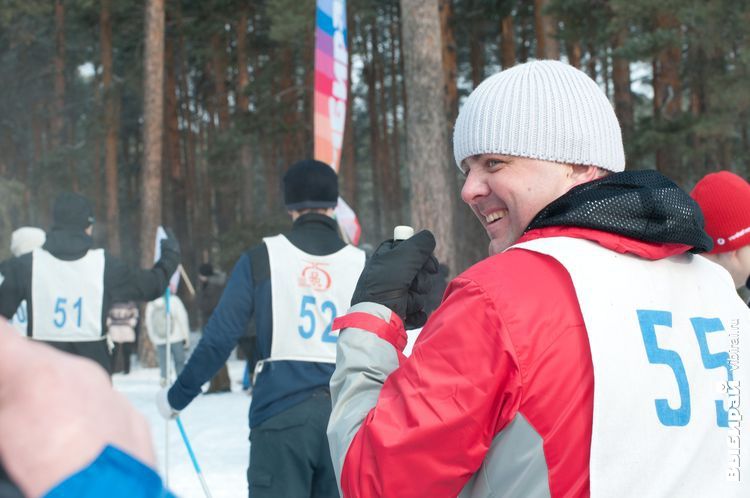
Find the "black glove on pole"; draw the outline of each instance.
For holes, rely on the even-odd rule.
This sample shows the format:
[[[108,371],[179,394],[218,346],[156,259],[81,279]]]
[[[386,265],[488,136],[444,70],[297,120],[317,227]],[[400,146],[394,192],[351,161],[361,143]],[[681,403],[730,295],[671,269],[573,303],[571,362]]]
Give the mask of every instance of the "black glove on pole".
[[[181,257],[180,247],[179,243],[172,230],[166,227],[165,232],[167,237],[160,241],[161,257],[157,263],[164,269],[168,280],[177,269],[178,269]]]
[[[173,231],[169,228],[165,228],[165,233],[168,236],[160,241],[160,247],[163,255],[165,251],[170,251],[176,253],[179,261],[180,250],[180,246],[178,241]]]
[[[351,301],[352,305],[362,302],[373,302],[384,305],[399,315],[409,329],[423,326],[427,318],[423,309],[433,281],[432,276],[438,272],[438,263],[432,253],[435,247],[435,238],[429,230],[423,230],[408,239],[396,242],[392,240],[384,241],[376,250],[366,265],[358,281]]]

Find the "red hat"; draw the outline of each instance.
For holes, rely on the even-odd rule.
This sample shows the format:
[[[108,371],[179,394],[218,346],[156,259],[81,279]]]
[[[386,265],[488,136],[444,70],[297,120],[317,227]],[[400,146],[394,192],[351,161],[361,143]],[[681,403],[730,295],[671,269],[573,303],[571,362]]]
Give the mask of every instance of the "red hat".
[[[705,230],[713,240],[714,246],[710,253],[722,253],[736,250],[750,243],[750,184],[739,176],[728,171],[708,174],[696,184],[690,195],[699,205],[705,217]]]

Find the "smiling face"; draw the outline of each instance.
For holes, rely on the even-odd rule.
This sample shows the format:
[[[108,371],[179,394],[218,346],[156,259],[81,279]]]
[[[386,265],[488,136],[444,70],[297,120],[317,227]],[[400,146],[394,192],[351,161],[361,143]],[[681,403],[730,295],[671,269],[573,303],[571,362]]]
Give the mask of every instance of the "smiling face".
[[[466,177],[461,193],[462,200],[469,205],[485,228],[490,238],[489,251],[490,255],[499,253],[514,244],[523,233],[531,221],[543,208],[575,186],[600,176],[600,170],[594,167],[569,165],[533,159],[496,154],[481,154],[466,158],[462,163],[462,169]]]

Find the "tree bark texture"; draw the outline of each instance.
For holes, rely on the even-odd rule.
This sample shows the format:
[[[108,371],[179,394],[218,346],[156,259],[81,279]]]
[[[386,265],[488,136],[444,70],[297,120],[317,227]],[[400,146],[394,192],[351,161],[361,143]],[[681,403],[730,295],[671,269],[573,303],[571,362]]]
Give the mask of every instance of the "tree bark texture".
[[[142,172],[141,203],[142,220],[141,225],[141,265],[148,268],[153,264],[156,229],[161,220],[161,174],[164,102],[164,0],[146,0],[146,20],[144,70],[144,118],[143,135],[144,151]]]
[[[100,15],[100,34],[102,77],[102,86],[104,102],[105,142],[105,173],[107,244],[109,251],[118,256],[121,254],[121,248],[119,232],[120,224],[119,215],[118,174],[117,152],[118,144],[118,127],[119,119],[118,114],[117,95],[113,83],[113,56],[112,39],[111,0],[102,0]]]
[[[513,19],[513,15],[509,15],[502,18],[501,25],[501,65],[503,69],[511,67],[516,64],[516,57],[515,34]]]
[[[54,79],[54,102],[53,115],[51,121],[51,140],[53,149],[59,148],[62,143],[64,135],[64,116],[66,84],[65,77],[65,10],[62,0],[55,0],[55,54],[53,59]]]
[[[249,71],[250,69],[247,37],[251,5],[241,9],[238,19],[235,25],[236,36],[237,75],[235,92],[237,101],[236,114],[241,119],[248,114],[250,102],[248,93],[250,81]],[[254,178],[252,149],[248,137],[243,137],[240,147],[240,173],[242,185],[239,198],[243,223],[250,223],[254,218],[254,202],[253,188]]]
[[[631,86],[630,61],[616,53],[613,56],[613,78],[615,110],[621,126],[624,144],[629,144],[633,136],[635,123],[633,98]],[[615,49],[622,47],[627,40],[627,29],[622,29],[615,35],[614,46]]]
[[[581,65],[582,53],[582,49],[580,41],[576,40],[566,45],[566,49],[568,57],[569,62],[572,66],[580,69]]]
[[[348,52],[348,60],[347,69],[348,73],[347,82],[347,89],[348,103],[346,107],[345,127],[344,131],[343,140],[342,155],[339,172],[339,184],[343,197],[357,213],[359,210],[358,202],[355,136],[353,113],[352,76],[352,67],[351,54],[353,51],[355,34],[356,30],[354,25],[355,17],[353,14],[353,9],[349,8],[347,11],[347,24],[349,37],[348,44],[350,48]]]
[[[445,120],[441,28],[437,2],[428,0],[401,0],[403,48],[406,87],[410,90],[406,97],[409,102],[407,117],[407,163],[409,167],[411,187],[411,222],[415,229],[429,228],[435,234],[437,243],[436,252],[438,259],[447,264],[453,272],[456,268],[455,211],[457,192],[453,162],[448,153],[447,126]]]
[[[481,18],[474,21],[474,28],[470,30],[469,51],[469,56],[471,71],[471,77],[474,89],[478,86],[484,78],[485,61],[484,52],[484,47],[483,32],[484,22]]]
[[[453,24],[453,17],[452,0],[440,0],[439,6],[441,25],[442,49],[442,59],[445,101],[446,118],[448,126],[449,135],[458,113],[457,62],[457,55]]]
[[[175,37],[168,36],[165,43],[166,74],[164,103],[165,107],[164,120],[165,126],[164,141],[166,163],[167,167],[164,171],[170,179],[169,183],[162,188],[163,192],[169,191],[169,196],[164,196],[167,203],[163,203],[164,208],[170,213],[170,217],[165,219],[168,224],[173,227],[179,240],[188,240],[188,224],[190,217],[188,213],[186,197],[186,175],[180,147],[178,88],[176,72],[179,65],[177,61],[175,46],[176,42]],[[186,261],[191,260],[188,253],[193,248],[182,245]]]
[[[534,0],[534,10],[536,37],[537,41],[536,50],[536,57],[539,59],[554,59],[556,60],[560,58],[560,52],[559,43],[556,38],[557,30],[557,23],[556,19],[545,12],[546,7],[550,4],[549,0]]]
[[[154,258],[154,242],[157,227],[161,221],[161,173],[164,108],[164,29],[165,20],[164,0],[146,0],[145,23],[144,86],[143,141],[144,145],[141,184],[141,267],[152,267]],[[148,339],[147,334],[141,334],[140,358],[148,364],[155,363],[153,346]]]
[[[680,76],[681,56],[681,49],[679,41],[667,45],[660,50],[653,62],[653,82],[654,92],[653,105],[655,121],[663,127],[668,127],[670,123],[678,119],[681,113],[682,87]],[[683,173],[676,145],[671,143],[664,143],[656,150],[656,169],[680,184],[683,180]],[[679,40],[681,26],[674,14],[663,11],[656,16],[656,22],[659,29],[665,31],[671,31]]]

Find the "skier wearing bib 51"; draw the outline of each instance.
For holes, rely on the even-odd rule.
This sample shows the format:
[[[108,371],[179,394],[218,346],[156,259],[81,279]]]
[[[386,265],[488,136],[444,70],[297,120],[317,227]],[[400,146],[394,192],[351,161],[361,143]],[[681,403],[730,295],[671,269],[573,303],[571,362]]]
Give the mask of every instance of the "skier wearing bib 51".
[[[337,497],[338,493],[326,436],[326,428],[331,408],[329,382],[336,359],[336,335],[330,330],[334,318],[349,306],[354,286],[366,260],[364,252],[344,242],[339,235],[333,213],[338,197],[337,175],[330,166],[318,161],[306,160],[292,165],[283,178],[285,206],[294,221],[290,233],[265,238],[263,242],[244,253],[234,267],[221,298],[204,329],[203,336],[184,369],[170,389],[161,392],[157,401],[162,414],[168,418],[189,404],[201,391],[201,387],[224,363],[247,329],[248,323],[254,314],[259,358],[249,416],[251,449],[248,473],[249,494],[252,498],[309,496],[318,498]]]
[[[21,301],[26,299],[28,308],[28,337],[47,343],[63,351],[94,360],[109,373],[111,369],[110,353],[106,339],[106,317],[111,305],[116,302],[151,300],[159,296],[165,289],[180,260],[179,244],[169,230],[167,238],[161,241],[162,256],[150,270],[133,268],[113,257],[103,249],[92,249],[93,241],[92,237],[94,220],[92,207],[88,199],[78,194],[66,192],[56,198],[53,209],[53,224],[42,247],[22,256],[8,260],[2,267],[0,282],[0,314],[8,318],[12,317]]]
[[[535,61],[510,68],[483,81],[466,100],[454,128],[454,156],[466,180],[460,194],[485,227],[490,239],[490,256],[452,280],[439,307],[428,320],[408,359],[400,353],[406,339],[402,323],[420,310],[408,296],[417,291],[435,239],[426,231],[372,255],[357,285],[348,314],[338,318],[333,328],[340,328],[336,370],[331,381],[333,409],[328,432],[334,464],[344,497],[599,497],[750,496],[749,460],[739,458],[740,385],[750,385],[750,368],[731,359],[750,358],[750,311],[738,297],[728,273],[698,254],[712,249],[699,208],[685,192],[655,171],[626,171],[620,128],[610,102],[597,84],[581,71],[558,61]],[[398,271],[367,271],[372,267],[390,268],[384,261],[399,263]]]

